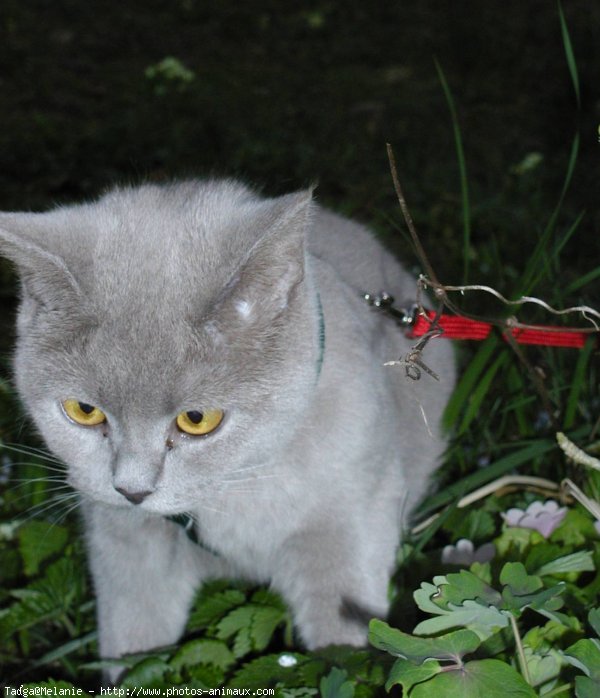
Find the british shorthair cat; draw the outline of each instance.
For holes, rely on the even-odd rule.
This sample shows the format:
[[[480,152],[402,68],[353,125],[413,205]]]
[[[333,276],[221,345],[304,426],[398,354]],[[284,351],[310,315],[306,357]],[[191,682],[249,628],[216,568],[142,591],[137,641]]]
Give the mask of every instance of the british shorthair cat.
[[[443,380],[408,380],[403,369],[382,364],[407,352],[412,343],[395,323],[366,304],[360,292],[387,290],[402,305],[413,301],[416,282],[364,227],[316,206],[309,190],[269,200],[233,180],[210,180],[114,189],[94,202],[44,212],[0,214],[0,252],[15,263],[22,284],[14,374],[21,399],[50,450],[66,464],[67,481],[79,493],[97,602],[100,653],[112,658],[178,641],[194,596],[203,580],[213,577],[243,577],[273,586],[289,603],[300,640],[308,649],[332,644],[366,644],[365,616],[385,616],[388,609],[388,584],[405,517],[424,493],[444,447],[438,424],[455,379],[451,346],[441,339],[427,346],[427,362]],[[196,545],[171,517],[187,514],[202,545]],[[118,666],[106,675],[116,681]]]

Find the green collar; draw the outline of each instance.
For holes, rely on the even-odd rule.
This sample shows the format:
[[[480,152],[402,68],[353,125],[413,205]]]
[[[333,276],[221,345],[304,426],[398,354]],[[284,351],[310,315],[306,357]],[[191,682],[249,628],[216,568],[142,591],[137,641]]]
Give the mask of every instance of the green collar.
[[[324,357],[325,345],[325,325],[324,314],[320,294],[317,293],[317,304],[319,320],[318,340],[319,344],[319,352],[317,360],[317,381],[319,377],[322,369]]]

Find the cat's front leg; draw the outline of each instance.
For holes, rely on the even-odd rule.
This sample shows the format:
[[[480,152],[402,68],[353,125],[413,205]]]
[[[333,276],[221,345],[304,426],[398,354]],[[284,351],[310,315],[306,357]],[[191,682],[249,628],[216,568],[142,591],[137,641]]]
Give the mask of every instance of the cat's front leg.
[[[380,559],[378,568],[373,567],[373,560],[361,554],[358,546],[350,533],[341,526],[313,524],[308,528],[290,537],[283,545],[277,557],[277,570],[272,578],[273,587],[279,591],[290,605],[293,613],[295,626],[305,646],[310,650],[336,643],[363,647],[367,642],[367,623],[371,617],[384,617],[388,611],[387,586],[393,553],[390,560]]]
[[[85,519],[89,558],[96,594],[100,654],[104,658],[117,658],[129,653],[147,650],[176,642],[183,632],[194,595],[202,580],[208,577],[225,576],[229,571],[223,561],[189,541],[182,528],[159,516],[150,516],[136,509],[120,509],[94,503],[85,508]],[[122,667],[117,666],[105,672],[104,679],[114,683],[122,671]]]

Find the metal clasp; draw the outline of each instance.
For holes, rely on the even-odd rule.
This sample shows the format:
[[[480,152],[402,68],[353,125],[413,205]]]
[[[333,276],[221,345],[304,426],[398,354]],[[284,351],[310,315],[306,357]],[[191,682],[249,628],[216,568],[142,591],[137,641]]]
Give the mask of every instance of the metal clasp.
[[[415,302],[409,309],[401,308],[395,308],[393,305],[395,301],[394,297],[383,290],[377,294],[363,292],[362,297],[369,305],[380,309],[390,316],[401,326],[406,328],[412,326],[415,322],[416,317],[418,310],[418,306]]]

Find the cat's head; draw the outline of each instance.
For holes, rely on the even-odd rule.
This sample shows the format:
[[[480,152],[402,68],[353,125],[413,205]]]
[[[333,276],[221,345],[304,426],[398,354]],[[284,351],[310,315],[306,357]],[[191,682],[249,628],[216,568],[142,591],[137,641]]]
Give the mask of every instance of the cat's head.
[[[231,475],[260,464],[292,435],[313,393],[318,370],[319,302],[305,267],[305,234],[311,219],[310,191],[266,200],[233,181],[194,182],[113,190],[94,203],[59,208],[44,214],[0,214],[0,251],[16,264],[22,287],[14,376],[23,402],[51,450],[67,463],[70,484],[93,499],[120,506],[138,506],[149,511],[168,514],[191,510],[195,504],[209,501]]]

